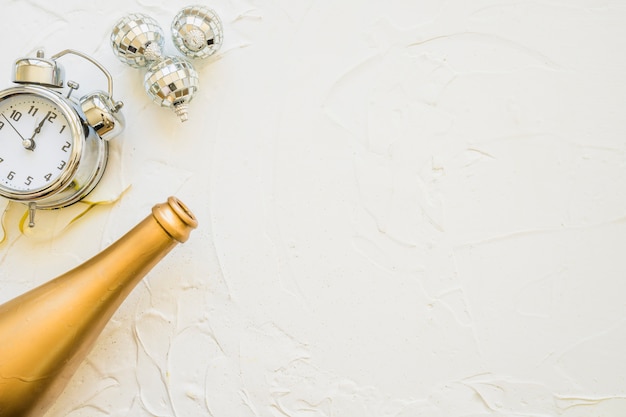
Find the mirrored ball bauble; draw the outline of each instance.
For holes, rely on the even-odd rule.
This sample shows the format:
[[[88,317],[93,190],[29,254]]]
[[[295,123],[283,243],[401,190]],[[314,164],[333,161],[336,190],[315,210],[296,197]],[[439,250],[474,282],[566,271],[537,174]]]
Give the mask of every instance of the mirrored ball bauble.
[[[153,64],[148,70],[144,79],[144,87],[152,100],[157,104],[163,107],[169,107],[173,109],[183,122],[188,119],[187,112],[187,103],[190,102],[198,88],[198,74],[191,64],[186,59],[173,56],[168,56]]]
[[[157,21],[146,15],[138,13],[134,13],[121,18],[115,25],[112,31],[110,39],[112,48],[115,55],[123,62],[133,67],[143,67],[160,58],[161,56],[164,43],[164,33]]]
[[[203,6],[190,6],[184,8],[178,12],[173,21],[171,27],[172,35],[175,46],[184,54],[191,58],[205,58],[212,55],[221,47],[223,39],[223,30],[221,21],[217,14],[210,8]]]

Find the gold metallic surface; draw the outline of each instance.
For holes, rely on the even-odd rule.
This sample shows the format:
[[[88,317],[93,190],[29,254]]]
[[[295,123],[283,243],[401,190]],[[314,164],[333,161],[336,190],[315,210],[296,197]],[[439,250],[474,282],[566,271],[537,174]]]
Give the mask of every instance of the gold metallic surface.
[[[135,286],[177,243],[186,241],[192,229],[197,228],[197,221],[191,212],[176,198],[170,197],[166,203],[156,205],[150,215],[117,241],[100,253],[74,269],[0,306],[0,417],[41,417],[58,396],[113,314]]]

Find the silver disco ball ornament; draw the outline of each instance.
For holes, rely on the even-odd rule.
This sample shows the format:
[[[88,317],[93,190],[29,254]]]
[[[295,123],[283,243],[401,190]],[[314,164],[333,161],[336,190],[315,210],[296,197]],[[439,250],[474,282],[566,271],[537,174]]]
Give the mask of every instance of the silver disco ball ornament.
[[[120,19],[113,28],[110,39],[112,48],[115,55],[123,62],[133,67],[143,67],[161,58],[164,42],[164,32],[156,20],[146,15],[138,13],[134,13],[126,16]]]
[[[175,45],[182,53],[191,58],[205,58],[212,55],[221,47],[223,39],[223,30],[221,21],[217,14],[210,8],[196,5],[183,8],[174,18],[171,27],[172,36]]]
[[[149,67],[144,79],[144,87],[147,93],[154,102],[163,107],[171,107],[183,122],[188,120],[187,105],[192,99],[195,92],[197,91],[199,82],[198,75],[190,62],[183,58],[172,56],[168,56]]]

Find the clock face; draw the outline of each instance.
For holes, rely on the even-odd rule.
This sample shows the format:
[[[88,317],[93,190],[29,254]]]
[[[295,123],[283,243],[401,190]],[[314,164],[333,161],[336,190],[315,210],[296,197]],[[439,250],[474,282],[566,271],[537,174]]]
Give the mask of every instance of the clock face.
[[[43,189],[53,184],[69,168],[72,158],[74,144],[70,122],[60,107],[53,101],[35,94],[25,93],[8,96],[0,101],[0,187],[20,193],[26,193]]]

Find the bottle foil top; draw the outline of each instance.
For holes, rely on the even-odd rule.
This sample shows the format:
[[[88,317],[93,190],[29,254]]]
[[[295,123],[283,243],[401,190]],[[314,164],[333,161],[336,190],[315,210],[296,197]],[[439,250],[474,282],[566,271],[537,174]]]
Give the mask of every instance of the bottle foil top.
[[[191,211],[179,200],[175,197],[169,197],[166,203],[158,204],[153,207],[152,214],[156,220],[171,237],[182,243],[187,241],[192,230],[196,228],[198,224],[197,220]]]

